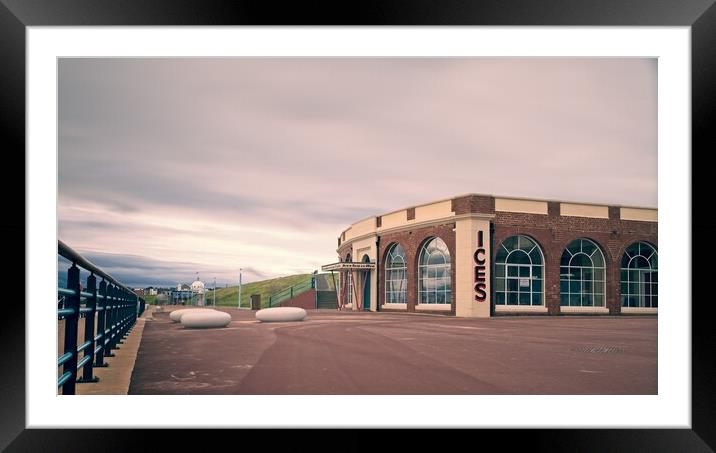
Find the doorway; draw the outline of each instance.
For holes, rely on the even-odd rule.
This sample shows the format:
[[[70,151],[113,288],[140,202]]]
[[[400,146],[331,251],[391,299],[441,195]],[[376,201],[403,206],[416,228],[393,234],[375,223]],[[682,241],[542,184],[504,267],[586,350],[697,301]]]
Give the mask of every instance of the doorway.
[[[370,310],[371,302],[371,288],[370,284],[371,280],[371,271],[364,271],[363,298],[363,307],[362,305],[363,310]],[[362,262],[366,263],[370,262],[368,255],[363,255]]]

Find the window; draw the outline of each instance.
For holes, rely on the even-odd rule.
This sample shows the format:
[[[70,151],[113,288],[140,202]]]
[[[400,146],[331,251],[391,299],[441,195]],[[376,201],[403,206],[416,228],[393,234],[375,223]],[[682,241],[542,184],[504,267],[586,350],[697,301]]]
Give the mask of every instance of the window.
[[[603,254],[599,247],[589,239],[577,239],[569,244],[562,254],[560,272],[560,306],[586,306],[605,307],[605,262]]]
[[[436,237],[426,241],[422,248],[419,256],[418,277],[418,295],[420,304],[451,304],[451,272],[450,253],[445,243],[439,238]]]
[[[495,305],[531,305],[540,306],[544,304],[543,295],[544,268],[542,251],[533,240],[525,236],[513,236],[504,240],[497,252],[495,266]]]
[[[621,261],[621,303],[623,307],[635,307],[658,308],[658,255],[656,249],[651,245],[645,242],[637,242],[630,245],[626,250]]]
[[[385,303],[397,303],[406,304],[406,293],[407,285],[405,252],[401,245],[396,243],[390,247],[386,257],[385,268]]]

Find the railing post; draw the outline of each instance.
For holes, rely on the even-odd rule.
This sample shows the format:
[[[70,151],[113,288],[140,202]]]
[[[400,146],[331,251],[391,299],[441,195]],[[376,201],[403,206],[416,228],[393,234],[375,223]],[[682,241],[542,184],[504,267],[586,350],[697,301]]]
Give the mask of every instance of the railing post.
[[[123,340],[125,333],[125,329],[126,325],[125,321],[126,317],[126,308],[127,300],[125,291],[121,288],[118,287],[119,306],[118,310],[117,319],[117,326],[116,345],[123,344]],[[119,345],[115,347],[119,350]]]
[[[70,308],[74,310],[73,314],[65,317],[64,348],[64,353],[71,353],[72,357],[63,365],[63,374],[68,372],[72,375],[62,386],[62,394],[75,394],[78,356],[77,351],[77,337],[80,301],[80,271],[74,262],[67,272],[67,288],[77,293],[71,296],[66,296],[65,303],[65,308]]]
[[[106,331],[105,349],[104,353],[105,357],[114,357],[115,355],[112,351],[114,345],[113,340],[114,329],[113,326],[115,322],[116,289],[114,285],[111,283],[108,287],[108,305],[106,325],[105,331]]]
[[[109,366],[104,361],[105,344],[106,334],[105,335],[106,326],[105,322],[107,313],[106,314],[107,300],[107,282],[103,279],[99,285],[99,295],[102,296],[98,301],[99,305],[102,309],[98,314],[97,327],[97,333],[100,337],[98,341],[101,348],[95,356],[95,367],[104,367]]]
[[[89,348],[85,350],[84,357],[91,357],[83,366],[83,376],[77,381],[82,383],[99,381],[99,378],[93,376],[93,369],[95,342],[94,340],[95,334],[95,322],[97,295],[96,278],[92,272],[86,281],[86,291],[93,295],[86,299],[86,307],[93,310],[85,315],[84,343],[90,342]]]

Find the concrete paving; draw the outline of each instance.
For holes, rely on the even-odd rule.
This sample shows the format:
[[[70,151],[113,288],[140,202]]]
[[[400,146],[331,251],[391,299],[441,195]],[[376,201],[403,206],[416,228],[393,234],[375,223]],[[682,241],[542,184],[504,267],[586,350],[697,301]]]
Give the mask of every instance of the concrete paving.
[[[131,377],[138,351],[140,346],[146,321],[153,321],[152,312],[154,307],[149,306],[138,320],[131,331],[119,346],[119,348],[112,351],[116,356],[104,358],[109,367],[93,368],[94,376],[99,377],[99,382],[87,383],[77,383],[76,388],[76,395],[127,395]]]
[[[637,316],[607,317],[539,317],[535,316],[470,319],[414,314],[398,314],[325,311],[310,311],[305,320],[297,323],[258,323],[252,311],[218,308],[232,314],[232,322],[224,329],[192,330],[169,322],[168,311],[154,314],[154,321],[145,325],[128,394],[628,394],[657,394],[657,318]]]

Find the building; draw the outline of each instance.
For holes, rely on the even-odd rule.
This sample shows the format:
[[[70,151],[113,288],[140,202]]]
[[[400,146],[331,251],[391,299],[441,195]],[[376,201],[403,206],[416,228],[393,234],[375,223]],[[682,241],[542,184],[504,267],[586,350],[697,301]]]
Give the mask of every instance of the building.
[[[193,293],[190,286],[185,284],[177,284],[176,289],[170,292],[170,298],[172,304],[180,304],[182,305],[191,304],[193,300]]]
[[[205,306],[205,286],[204,284],[197,275],[197,280],[192,283],[190,288],[194,296],[195,304],[199,306]]]
[[[570,313],[593,314],[658,313],[658,296],[657,209],[515,198],[470,194],[403,209],[365,219],[355,223],[340,234],[337,251],[339,262],[324,266],[323,271],[340,271],[339,305],[355,310],[438,313],[467,317],[487,317],[496,315],[525,313],[557,315]]]

